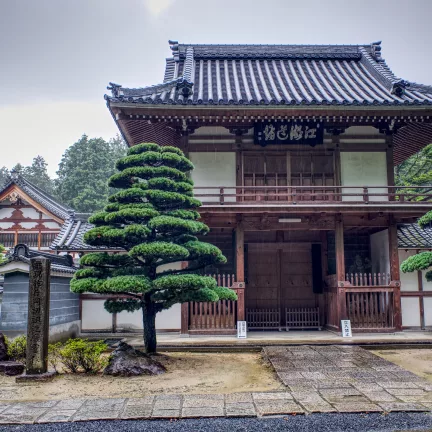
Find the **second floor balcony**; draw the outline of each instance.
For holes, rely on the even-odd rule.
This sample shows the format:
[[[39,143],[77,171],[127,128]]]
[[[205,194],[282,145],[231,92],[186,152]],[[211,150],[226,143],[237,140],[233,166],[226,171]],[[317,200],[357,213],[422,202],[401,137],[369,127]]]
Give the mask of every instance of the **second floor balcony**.
[[[195,197],[201,201],[205,207],[223,206],[227,207],[238,206],[256,206],[267,207],[294,206],[298,207],[305,206],[321,207],[332,206],[366,205],[373,206],[377,205],[388,206],[411,206],[432,208],[432,188],[418,187],[372,186],[359,187],[355,186],[195,186],[194,191]]]

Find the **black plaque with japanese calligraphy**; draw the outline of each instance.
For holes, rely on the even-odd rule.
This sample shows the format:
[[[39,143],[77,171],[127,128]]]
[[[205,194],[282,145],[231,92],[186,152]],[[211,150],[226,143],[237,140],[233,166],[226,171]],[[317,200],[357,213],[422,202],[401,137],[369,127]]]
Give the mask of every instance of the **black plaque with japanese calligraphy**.
[[[294,121],[265,121],[263,122],[257,122],[254,128],[255,144],[258,144],[264,147],[269,144],[286,144],[293,145],[298,144],[314,146],[318,144],[323,144],[323,138],[324,128],[322,122],[310,121],[306,122]]]

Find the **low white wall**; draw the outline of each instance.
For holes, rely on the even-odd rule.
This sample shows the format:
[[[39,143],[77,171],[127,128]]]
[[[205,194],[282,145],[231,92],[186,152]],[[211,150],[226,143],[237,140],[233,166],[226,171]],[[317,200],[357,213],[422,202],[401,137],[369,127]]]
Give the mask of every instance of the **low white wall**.
[[[360,186],[356,188],[343,189],[343,193],[348,193],[363,194],[363,186],[383,186],[387,185],[386,152],[341,152],[341,180],[342,186]],[[362,200],[362,197],[352,196],[344,196],[342,201],[357,201]],[[388,193],[386,188],[369,189],[369,193]],[[379,196],[375,197],[370,197],[370,201],[385,201],[388,199],[384,196]]]
[[[418,291],[418,277],[417,272],[406,273],[400,272],[401,288],[402,291]],[[407,251],[403,250],[399,250],[399,262],[400,264],[410,256],[415,255],[415,251],[409,250]]]
[[[104,305],[105,300],[82,300],[82,314],[81,327],[83,331],[88,330],[110,330],[112,327],[112,315],[105,310]]]
[[[235,152],[191,152],[189,156],[195,167],[192,173],[192,179],[195,185],[201,187],[229,186],[231,188],[225,191],[227,193],[235,193],[236,179],[236,173]],[[210,189],[197,189],[194,194],[219,194],[218,188]],[[207,202],[219,201],[219,196],[207,197],[197,196],[197,199]],[[235,201],[235,197],[230,197],[224,201]]]
[[[402,319],[402,326],[411,327],[420,327],[421,323],[420,322],[420,312],[419,297],[401,297]]]

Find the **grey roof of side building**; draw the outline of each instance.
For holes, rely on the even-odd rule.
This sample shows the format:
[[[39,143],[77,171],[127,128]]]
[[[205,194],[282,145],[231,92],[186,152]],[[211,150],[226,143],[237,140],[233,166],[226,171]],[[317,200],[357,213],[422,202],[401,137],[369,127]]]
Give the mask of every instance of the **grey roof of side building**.
[[[76,213],[73,217],[69,218],[63,225],[60,232],[56,237],[50,246],[50,249],[56,250],[79,251],[115,250],[120,250],[122,249],[110,248],[103,246],[91,246],[84,242],[84,234],[95,226],[87,221],[90,214],[80,213]]]
[[[404,224],[398,225],[398,245],[401,249],[405,248],[410,249],[432,249],[432,227],[427,227],[423,229],[417,224],[416,223],[412,224]]]
[[[79,268],[74,266],[72,256],[68,255],[57,255],[50,253],[46,253],[30,249],[27,245],[23,244],[18,244],[11,251],[6,254],[6,260],[0,264],[0,273],[1,271],[1,267],[6,265],[14,261],[19,261],[30,265],[30,259],[36,257],[43,257],[48,258],[51,262],[51,269],[58,272],[62,273],[73,274]]]
[[[173,56],[167,59],[164,80],[161,84],[140,88],[125,88],[120,85],[110,83],[111,96],[104,96],[109,103],[123,103],[169,105],[296,105],[308,106],[319,105],[355,105],[359,106],[400,105],[432,105],[432,86],[410,83],[397,77],[382,58],[380,42],[364,45],[212,45],[180,44],[175,41],[169,41]]]
[[[0,192],[2,192],[14,184],[17,186],[31,198],[51,213],[63,220],[66,220],[74,214],[74,210],[61,203],[56,199],[44,191],[33,184],[18,173],[12,173],[1,188]]]

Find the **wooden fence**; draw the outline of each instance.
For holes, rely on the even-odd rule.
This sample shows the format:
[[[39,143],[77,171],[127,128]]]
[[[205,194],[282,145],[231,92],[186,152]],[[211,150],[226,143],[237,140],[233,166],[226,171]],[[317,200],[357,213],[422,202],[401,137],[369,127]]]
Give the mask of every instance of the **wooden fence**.
[[[193,332],[212,331],[222,331],[235,330],[237,318],[237,301],[225,300],[221,300],[217,302],[189,302],[189,330]],[[205,275],[215,278],[219,286],[231,288],[235,280],[235,274],[212,274],[210,275]]]
[[[318,307],[312,308],[285,308],[285,327],[287,331],[290,329],[296,329],[317,328],[321,331],[320,316],[320,312]]]
[[[265,329],[269,330],[274,329],[281,330],[281,316],[279,308],[267,308],[251,309],[247,308],[246,311],[246,318],[248,329]]]
[[[354,286],[388,286],[390,283],[390,273],[346,273],[346,279],[349,283]]]

